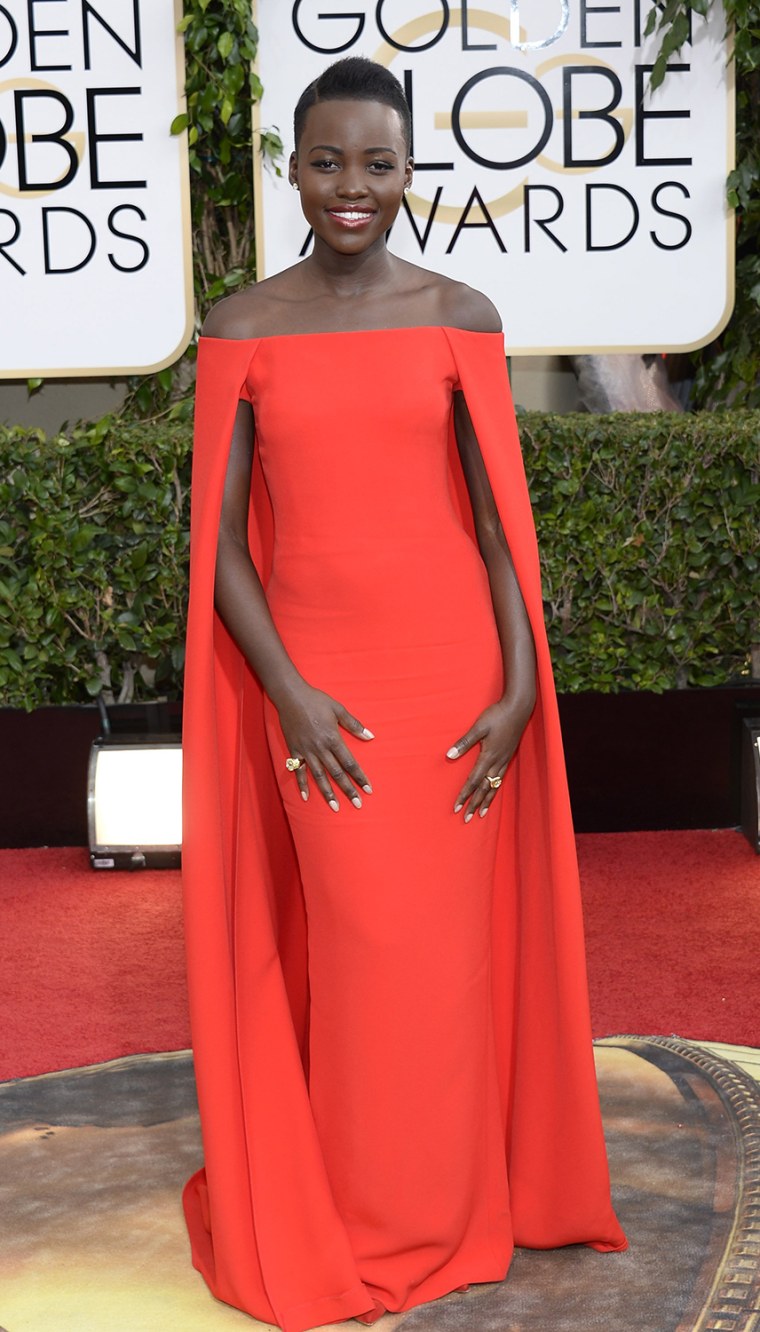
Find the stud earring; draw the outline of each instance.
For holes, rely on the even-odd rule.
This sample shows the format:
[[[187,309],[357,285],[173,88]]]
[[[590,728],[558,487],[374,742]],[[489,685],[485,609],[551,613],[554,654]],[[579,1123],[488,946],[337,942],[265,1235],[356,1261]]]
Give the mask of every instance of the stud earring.
[[[297,181],[294,180],[290,182],[293,189],[297,190],[298,192],[299,188]]]

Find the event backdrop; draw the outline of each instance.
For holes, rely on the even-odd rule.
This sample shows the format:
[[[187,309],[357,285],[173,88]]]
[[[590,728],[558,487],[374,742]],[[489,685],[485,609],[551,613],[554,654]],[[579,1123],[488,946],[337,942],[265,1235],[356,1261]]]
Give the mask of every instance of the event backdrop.
[[[0,15],[0,377],[103,374],[157,368],[175,361],[189,341],[193,324],[189,187],[186,136],[171,137],[170,124],[182,107],[184,76],[182,44],[175,31],[182,12],[181,0],[1,0]]]
[[[725,178],[734,161],[733,90],[722,5],[715,3],[707,20],[695,16],[690,39],[654,94],[647,85],[658,42],[643,35],[651,0],[486,0],[458,5],[437,0],[254,0],[260,36],[259,73],[265,88],[257,125],[277,129],[292,148],[292,108],[302,88],[332,61],[348,54],[368,55],[388,66],[404,84],[413,109],[415,178],[389,242],[397,254],[485,290],[500,308],[511,353],[669,350],[703,345],[724,327],[733,305],[733,219],[725,201]],[[308,252],[309,236],[292,190],[256,156],[258,276],[272,275]]]

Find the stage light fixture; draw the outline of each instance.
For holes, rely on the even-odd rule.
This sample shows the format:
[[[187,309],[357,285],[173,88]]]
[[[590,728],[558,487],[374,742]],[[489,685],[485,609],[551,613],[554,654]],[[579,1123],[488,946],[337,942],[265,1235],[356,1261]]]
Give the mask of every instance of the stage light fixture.
[[[181,858],[182,824],[181,782],[182,776],[182,749],[179,737],[123,734],[107,734],[94,741],[91,748],[88,774],[87,797],[90,862],[93,869],[125,869],[179,867]]]

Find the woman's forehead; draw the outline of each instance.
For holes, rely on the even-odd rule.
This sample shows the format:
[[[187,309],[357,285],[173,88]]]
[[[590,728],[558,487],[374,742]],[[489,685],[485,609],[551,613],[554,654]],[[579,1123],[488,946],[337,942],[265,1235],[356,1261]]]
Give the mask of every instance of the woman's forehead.
[[[374,148],[387,147],[400,152],[404,147],[404,133],[398,112],[386,103],[361,99],[336,99],[317,102],[309,108],[305,119],[301,145],[307,151],[318,144],[343,148],[370,147]]]

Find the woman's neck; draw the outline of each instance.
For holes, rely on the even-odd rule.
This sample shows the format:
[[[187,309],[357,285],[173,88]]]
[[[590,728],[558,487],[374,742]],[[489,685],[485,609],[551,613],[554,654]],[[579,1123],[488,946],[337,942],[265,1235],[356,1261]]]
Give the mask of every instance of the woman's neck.
[[[336,252],[317,238],[313,252],[304,263],[309,279],[326,295],[341,299],[349,299],[365,294],[371,289],[386,286],[396,265],[396,259],[389,253],[384,239],[363,253],[355,255],[347,255]]]

